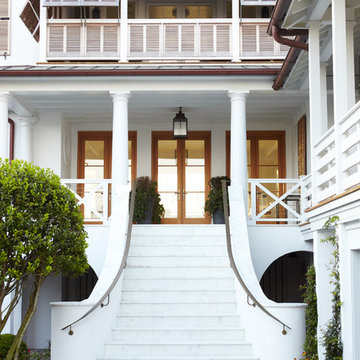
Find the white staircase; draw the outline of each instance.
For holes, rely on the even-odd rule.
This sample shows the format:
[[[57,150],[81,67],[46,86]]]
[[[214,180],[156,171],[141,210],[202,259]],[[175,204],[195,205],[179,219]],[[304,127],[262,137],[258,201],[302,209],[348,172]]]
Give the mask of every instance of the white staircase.
[[[240,328],[240,322],[236,304],[234,278],[226,252],[225,228],[221,225],[135,225],[133,229],[131,247],[126,268],[124,274],[122,298],[115,327],[112,330],[111,340],[105,344],[105,354],[97,360],[253,360],[251,345],[246,342],[244,330]]]

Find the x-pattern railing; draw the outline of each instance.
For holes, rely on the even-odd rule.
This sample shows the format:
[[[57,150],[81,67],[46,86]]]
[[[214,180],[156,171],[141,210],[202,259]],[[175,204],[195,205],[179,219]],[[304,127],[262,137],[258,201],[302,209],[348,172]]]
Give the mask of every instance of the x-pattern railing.
[[[68,187],[74,194],[78,201],[78,205],[82,207],[82,211],[84,216],[84,221],[88,223],[100,222],[104,224],[108,223],[109,219],[109,209],[110,205],[109,200],[109,185],[113,181],[110,179],[92,180],[82,179],[62,179],[61,182]],[[100,200],[95,198],[100,195]]]
[[[250,187],[250,208],[251,222],[255,223],[258,222],[301,222],[303,218],[300,205],[300,196],[302,181],[298,179],[249,179]],[[265,184],[272,184],[276,185],[278,195],[264,185]],[[265,196],[270,198],[265,205],[260,203],[260,196]],[[295,210],[288,202],[295,202],[296,206]],[[271,213],[275,211],[275,216]],[[287,186],[288,190],[284,190]]]

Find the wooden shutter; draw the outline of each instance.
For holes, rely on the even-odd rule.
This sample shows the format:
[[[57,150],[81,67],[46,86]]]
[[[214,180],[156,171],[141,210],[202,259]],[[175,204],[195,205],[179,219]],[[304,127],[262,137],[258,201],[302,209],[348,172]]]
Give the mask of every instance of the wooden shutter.
[[[40,12],[40,0],[28,0],[20,16],[25,25],[37,42],[39,41],[39,34]]]
[[[298,144],[298,176],[305,175],[307,171],[306,166],[306,116],[304,115],[298,122],[297,128]]]
[[[146,51],[147,55],[152,56],[157,56],[159,55],[160,47],[160,41],[159,37],[160,31],[158,23],[153,25],[146,25]]]
[[[267,31],[268,25],[259,25],[259,39],[260,43],[259,45],[260,49],[259,49],[262,56],[265,55],[266,57],[266,55],[270,56],[274,54],[274,39],[270,36],[267,33]]]
[[[100,53],[101,49],[100,47],[101,45],[101,27],[98,25],[90,25],[92,26],[87,26],[86,50],[88,56],[94,55]]]
[[[181,25],[181,50],[183,55],[190,56],[194,56],[195,54],[195,26],[191,24],[187,25]]]
[[[221,25],[223,24],[219,24],[215,26],[217,31],[216,34],[216,49],[217,53],[230,55],[230,26],[227,24]]]
[[[103,31],[104,35],[103,44],[103,51],[108,55],[112,54],[117,55],[118,53],[118,46],[119,40],[118,36],[119,30],[118,26],[110,25],[108,26],[104,26],[104,30]]]
[[[142,53],[143,51],[144,25],[135,25],[131,24],[130,27],[130,55],[138,55]]]
[[[207,56],[208,55],[212,55],[214,51],[214,25],[210,24],[201,24],[200,27],[200,49],[201,55]]]
[[[8,54],[10,53],[9,40],[10,31],[9,30],[10,21],[6,19],[2,20],[0,20],[0,55],[4,54],[4,53]],[[9,0],[0,0],[0,17],[5,18],[9,18],[10,14],[10,8],[9,4],[10,4]]]

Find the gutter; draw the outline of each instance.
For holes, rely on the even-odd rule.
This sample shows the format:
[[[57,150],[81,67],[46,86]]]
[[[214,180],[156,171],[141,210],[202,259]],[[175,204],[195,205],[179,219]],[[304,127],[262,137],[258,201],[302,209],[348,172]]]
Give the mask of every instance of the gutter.
[[[190,75],[204,76],[245,75],[243,76],[252,75],[276,75],[279,73],[279,69],[272,69],[268,68],[258,69],[206,69],[202,70],[196,69],[170,69],[128,70],[124,69],[108,70],[90,70],[92,69],[86,70],[4,70],[0,71],[0,77],[32,77],[69,77],[73,76],[80,77],[109,76],[192,76]]]
[[[291,30],[281,29],[280,27],[283,22],[291,4],[292,0],[278,0],[275,6],[268,28],[267,33],[274,38],[274,40],[281,44],[286,45],[291,47],[275,80],[272,88],[276,91],[281,89],[293,68],[302,50],[308,51],[308,44],[306,43],[308,36],[308,30],[295,29]],[[285,38],[282,36],[295,36],[297,37],[293,40]]]

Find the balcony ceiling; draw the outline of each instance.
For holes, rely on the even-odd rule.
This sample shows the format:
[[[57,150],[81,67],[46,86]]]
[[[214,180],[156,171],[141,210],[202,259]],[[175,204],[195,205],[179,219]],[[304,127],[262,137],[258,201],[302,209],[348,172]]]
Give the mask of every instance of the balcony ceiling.
[[[133,92],[129,104],[129,124],[143,124],[147,122],[154,124],[170,124],[170,121],[175,115],[181,105],[191,124],[203,124],[207,123],[215,125],[220,122],[229,121],[230,117],[230,102],[227,92],[175,92]],[[101,93],[39,93],[32,92],[28,93],[20,92],[15,94],[17,101],[32,114],[36,116],[43,114],[58,113],[71,122],[112,122],[112,100],[109,94]],[[290,121],[302,111],[306,103],[307,94],[298,92],[279,92],[269,91],[265,92],[250,93],[247,99],[247,115],[248,121]]]

